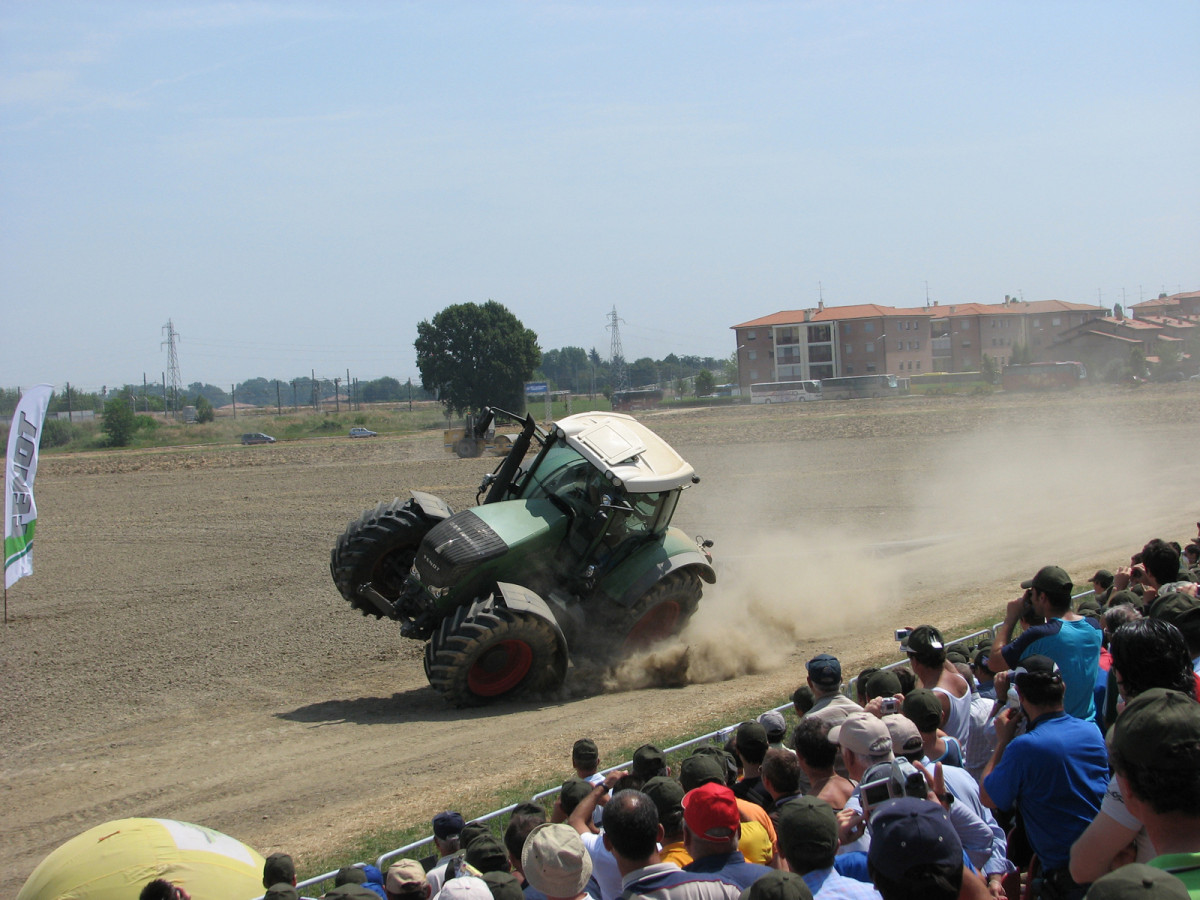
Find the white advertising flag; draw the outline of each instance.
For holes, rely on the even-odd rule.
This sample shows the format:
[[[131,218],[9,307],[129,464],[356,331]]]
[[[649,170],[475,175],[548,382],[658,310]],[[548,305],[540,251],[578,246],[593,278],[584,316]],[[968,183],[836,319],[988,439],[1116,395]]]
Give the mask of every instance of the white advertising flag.
[[[5,470],[4,568],[5,576],[5,591],[23,576],[32,574],[32,551],[37,514],[33,493],[33,488],[38,459],[38,450],[46,412],[52,392],[52,386],[44,384],[33,387],[24,393],[16,409],[10,427]]]

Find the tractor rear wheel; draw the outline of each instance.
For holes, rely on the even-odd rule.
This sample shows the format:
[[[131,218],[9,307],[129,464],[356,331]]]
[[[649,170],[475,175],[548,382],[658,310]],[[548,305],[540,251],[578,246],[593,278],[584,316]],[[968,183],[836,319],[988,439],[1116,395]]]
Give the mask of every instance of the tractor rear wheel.
[[[702,595],[701,579],[692,571],[685,569],[668,575],[657,583],[626,612],[617,633],[623,635],[616,649],[620,657],[642,649],[681,632],[696,610]]]
[[[352,521],[339,538],[331,554],[330,571],[336,586],[345,600],[365,615],[381,618],[383,614],[371,601],[360,596],[358,588],[369,582],[379,594],[392,601],[398,598],[411,568],[421,541],[434,522],[423,515],[414,500],[401,501],[395,498],[364,512],[357,521]]]
[[[540,617],[506,608],[489,596],[457,610],[444,620],[425,648],[425,671],[431,685],[455,706],[479,705],[521,689],[542,690],[557,686],[565,676],[566,660],[560,651],[554,627]]]

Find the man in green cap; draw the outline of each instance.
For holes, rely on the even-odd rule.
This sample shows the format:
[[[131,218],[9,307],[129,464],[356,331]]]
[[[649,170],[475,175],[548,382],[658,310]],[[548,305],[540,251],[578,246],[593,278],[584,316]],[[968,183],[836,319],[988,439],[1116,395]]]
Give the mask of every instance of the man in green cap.
[[[1110,758],[1127,807],[1143,824],[1158,855],[1148,864],[1175,875],[1185,884],[1193,900],[1200,900],[1200,704],[1184,693],[1155,687],[1134,698],[1118,718],[1110,739]]]
[[[870,884],[840,875],[833,867],[838,848],[838,822],[833,808],[822,799],[805,795],[782,805],[778,811],[778,832],[780,849],[791,871],[801,876],[815,898],[834,897],[844,900],[879,900],[879,894]]]
[[[1033,578],[1021,583],[1026,592],[1008,603],[1003,624],[998,628],[989,656],[989,668],[996,673],[1017,668],[1022,659],[1035,655],[1047,656],[1058,665],[1066,691],[1063,708],[1069,715],[1090,721],[1095,721],[1094,687],[1098,678],[1102,631],[1096,620],[1082,617],[1071,610],[1073,584],[1068,574],[1059,566],[1044,566]],[[1028,627],[1014,640],[1012,634],[1018,622],[1030,615],[1045,621]]]

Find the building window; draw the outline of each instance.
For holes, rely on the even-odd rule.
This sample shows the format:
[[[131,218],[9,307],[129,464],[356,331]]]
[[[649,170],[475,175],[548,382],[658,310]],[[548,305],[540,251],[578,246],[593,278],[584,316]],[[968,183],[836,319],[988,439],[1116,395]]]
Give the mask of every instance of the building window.
[[[920,344],[921,342],[919,340],[913,343],[915,343],[915,348],[916,350],[920,350]]]
[[[876,365],[872,362],[868,362],[866,365],[866,370],[868,373],[872,373],[876,371]]]
[[[874,332],[875,328],[875,322],[865,322],[864,325],[864,331],[869,334]]]
[[[920,361],[916,361],[916,367],[917,371],[920,371],[921,367],[921,365]]]
[[[872,342],[867,342],[864,349],[866,353],[875,353],[875,344]]]
[[[844,353],[849,354],[853,353],[853,346],[848,344],[844,346]]]
[[[756,340],[756,331],[751,330],[746,333],[746,340]]]
[[[826,343],[832,340],[831,330],[829,325],[815,325],[808,328],[808,344],[819,343]]]
[[[971,342],[968,340],[962,340],[961,345],[962,347],[967,348],[971,346]]]
[[[902,341],[898,341],[897,344],[897,350],[899,351],[903,351],[904,347],[904,342]]]
[[[751,382],[757,382],[759,377],[759,373],[757,369],[752,369],[749,371],[749,375]]]
[[[847,375],[853,374],[854,369],[853,365],[845,365],[845,371]]]
[[[752,351],[748,351],[748,359],[752,361],[757,359],[757,355],[756,351],[750,350]]]
[[[1040,325],[1040,319],[1036,318],[1035,317],[1032,321],[1032,326],[1036,328],[1041,326]]]
[[[844,336],[849,337],[852,333],[852,323],[846,322],[848,323],[844,323]]]
[[[1053,317],[1051,320],[1051,325],[1054,327],[1061,325],[1061,317]]]

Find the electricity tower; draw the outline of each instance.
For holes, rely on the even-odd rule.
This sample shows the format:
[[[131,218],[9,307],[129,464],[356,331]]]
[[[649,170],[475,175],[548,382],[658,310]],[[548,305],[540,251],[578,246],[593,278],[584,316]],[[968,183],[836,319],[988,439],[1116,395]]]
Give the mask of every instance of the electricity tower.
[[[628,380],[619,328],[619,318],[614,304],[612,311],[608,317],[611,321],[607,328],[611,329],[612,333],[610,354],[613,383],[613,391],[628,390],[630,386]]]
[[[167,340],[161,343],[168,348],[168,373],[171,390],[171,399],[176,415],[179,410],[179,399],[181,395],[182,385],[176,345],[179,335],[174,329],[172,321],[169,319],[167,324],[161,329],[167,334]]]

